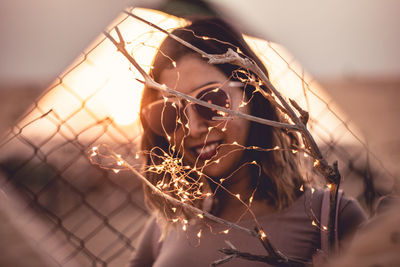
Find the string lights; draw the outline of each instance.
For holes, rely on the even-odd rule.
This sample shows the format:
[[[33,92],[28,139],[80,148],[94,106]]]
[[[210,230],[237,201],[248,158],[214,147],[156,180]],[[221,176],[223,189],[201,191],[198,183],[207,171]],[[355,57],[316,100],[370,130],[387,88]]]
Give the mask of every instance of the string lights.
[[[190,133],[190,127],[188,118],[182,118],[178,117],[176,121],[176,130],[172,133],[168,133],[164,128],[165,136],[169,143],[169,147],[164,151],[161,147],[156,147],[148,151],[140,151],[145,154],[150,158],[152,163],[148,166],[144,166],[143,171],[153,173],[158,175],[163,178],[159,180],[154,185],[160,192],[166,196],[171,196],[180,202],[195,206],[200,201],[208,197],[213,197],[216,191],[210,192],[209,186],[204,186],[207,179],[209,183],[217,184],[217,189],[224,190],[239,201],[245,208],[244,214],[249,212],[258,228],[261,229],[255,216],[250,207],[254,199],[255,188],[250,196],[242,196],[235,192],[231,192],[222,184],[242,168],[249,165],[256,165],[261,173],[262,166],[256,161],[242,163],[233,173],[226,177],[219,177],[218,181],[214,180],[207,176],[204,170],[212,164],[220,164],[223,159],[238,151],[252,150],[273,153],[289,153],[296,154],[301,150],[305,158],[314,156],[308,153],[309,148],[307,144],[307,151],[304,144],[300,144],[300,147],[295,147],[285,148],[277,145],[272,148],[263,148],[256,146],[251,146],[247,147],[236,142],[218,144],[215,155],[206,160],[199,160],[199,155],[192,166],[185,163],[184,146],[183,141]],[[251,84],[254,88],[250,97],[241,99],[236,108],[242,108],[250,103],[255,93],[261,93],[274,105],[281,110],[285,109],[278,103],[282,101],[273,93],[267,95],[261,88],[264,84],[262,80],[258,79],[255,75],[247,70],[239,69],[234,74],[236,79],[247,85]],[[114,158],[114,163],[118,168],[110,165],[114,164],[105,165],[99,163],[100,167],[108,168],[117,173],[125,167],[131,167],[120,155],[116,154],[109,150],[109,154],[104,154],[100,153],[100,148],[92,149],[89,156],[92,160],[97,157],[101,156]],[[228,122],[234,118],[227,116],[232,114],[231,110],[225,111],[218,109],[216,112],[220,117],[214,121],[215,125],[208,127],[208,132],[201,149],[200,155],[203,153],[208,136],[213,129],[218,130],[222,132],[226,132],[228,128]],[[174,223],[181,222],[182,230],[186,232],[189,226],[187,214],[179,213],[177,209],[173,207],[172,212],[177,216],[170,219]],[[176,131],[183,130],[183,137],[180,144],[176,142]],[[161,84],[160,90],[166,92],[172,91],[165,84]],[[227,153],[219,153],[225,146],[234,146]],[[204,220],[205,216],[201,213],[193,214],[196,219]],[[261,230],[259,232],[262,240],[268,239],[266,233]],[[293,124],[292,118],[284,112],[284,120],[289,121]],[[290,129],[296,129],[297,125],[290,124],[286,124],[286,130]],[[312,166],[317,167],[320,165],[320,161],[315,159]],[[199,240],[203,234],[201,228],[197,233]],[[177,68],[177,62],[171,61],[172,67]],[[229,234],[229,228],[220,232],[224,234]],[[168,97],[163,96],[165,106],[168,101]],[[314,219],[312,221],[312,226],[318,226]],[[179,109],[173,101],[172,108]],[[186,96],[185,98],[188,102],[191,96]],[[316,190],[311,186],[311,194]],[[208,40],[208,37],[200,37],[204,40]],[[304,191],[303,185],[301,185],[300,191]],[[220,108],[230,108],[226,105]],[[161,116],[161,125],[163,125],[162,120],[163,116]],[[138,154],[136,154],[136,159],[139,159]],[[182,116],[186,116],[185,111]]]

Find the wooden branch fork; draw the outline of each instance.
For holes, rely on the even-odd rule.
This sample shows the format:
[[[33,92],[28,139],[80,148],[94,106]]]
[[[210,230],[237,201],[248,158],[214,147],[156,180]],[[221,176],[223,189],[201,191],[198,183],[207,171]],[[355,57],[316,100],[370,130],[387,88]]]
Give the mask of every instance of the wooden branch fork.
[[[117,26],[114,29],[119,39],[115,40],[108,31],[103,33],[129,61],[139,72],[143,76],[145,86],[176,96],[206,107],[215,109],[224,112],[232,117],[236,117],[245,119],[274,127],[298,131],[301,135],[308,154],[312,156],[314,160],[314,166],[324,178],[330,191],[330,202],[329,223],[328,228],[331,247],[334,241],[335,233],[334,234],[337,195],[340,183],[340,175],[336,161],[332,166],[327,163],[313,137],[306,127],[308,119],[308,112],[304,110],[293,100],[289,100],[290,104],[284,98],[276,88],[272,84],[266,75],[254,61],[246,57],[241,56],[230,48],[223,54],[208,54],[182,39],[152,23],[132,13],[125,11],[126,14],[164,33],[178,42],[192,50],[198,53],[204,58],[208,59],[208,63],[213,64],[222,64],[229,63],[252,71],[279,101],[283,110],[292,121],[292,124],[268,120],[228,109],[223,107],[208,103],[167,87],[154,81],[151,77],[137,62],[129,53],[125,47],[125,42],[121,33]],[[194,214],[201,214],[211,220],[246,233],[257,238],[268,252],[268,256],[259,256],[237,251],[233,248],[220,250],[228,257],[220,260],[221,264],[232,258],[237,257],[246,258],[250,260],[255,260],[272,264],[276,266],[310,266],[309,263],[302,262],[289,259],[272,246],[262,229],[251,230],[227,221],[182,202],[166,194],[152,184],[136,170],[125,162],[125,166],[138,177],[157,194],[163,197],[168,201],[192,211]],[[264,96],[269,93],[262,90]]]

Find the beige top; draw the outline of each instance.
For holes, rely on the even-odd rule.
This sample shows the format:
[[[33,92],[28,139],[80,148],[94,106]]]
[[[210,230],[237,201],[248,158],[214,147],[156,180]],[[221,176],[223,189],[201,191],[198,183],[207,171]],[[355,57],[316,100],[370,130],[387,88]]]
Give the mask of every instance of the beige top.
[[[208,227],[201,223],[190,225],[185,233],[180,227],[169,231],[162,243],[158,242],[160,231],[154,218],[149,221],[143,232],[137,249],[130,262],[130,267],[143,266],[170,267],[189,266],[207,266],[211,263],[226,256],[217,250],[228,247],[224,240],[229,240],[239,251],[262,255],[268,255],[258,240],[244,233],[231,229],[228,234],[221,233],[227,227],[212,222]],[[263,216],[257,219],[273,245],[287,256],[293,259],[305,261],[311,261],[313,255],[320,246],[320,229],[312,224],[313,220],[318,223],[320,215],[323,191],[316,190],[312,196],[309,191],[301,196],[289,207],[281,211]],[[339,214],[339,240],[355,230],[366,218],[365,213],[355,200],[343,197],[340,203]],[[222,266],[270,266],[263,263],[253,262],[236,258]],[[254,229],[255,223],[251,220],[239,222],[239,224],[250,229]],[[200,242],[197,235],[201,228],[202,232]]]

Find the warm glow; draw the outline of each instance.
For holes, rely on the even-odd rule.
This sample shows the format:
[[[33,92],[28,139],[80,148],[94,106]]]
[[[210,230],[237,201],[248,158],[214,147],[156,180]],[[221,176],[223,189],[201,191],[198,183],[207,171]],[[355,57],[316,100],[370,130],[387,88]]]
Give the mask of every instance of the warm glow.
[[[115,46],[101,34],[60,76],[62,81],[56,80],[52,89],[41,98],[38,106],[44,113],[52,109],[60,119],[67,119],[72,113],[71,126],[76,129],[84,129],[88,125],[109,118],[119,125],[133,125],[138,119],[139,108],[143,85],[135,79],[143,80],[143,78],[124,56],[118,52]],[[163,33],[156,31],[149,26],[125,14],[120,14],[107,29],[115,39],[116,37],[113,27],[118,26],[126,42],[126,47],[129,52],[146,71],[148,71],[157,48],[165,37]],[[174,28],[187,23],[183,20],[154,10],[140,9],[135,8],[130,11],[166,29]],[[38,112],[33,111],[22,123],[23,124],[38,116]],[[82,101],[84,105],[84,111],[74,114],[75,111],[82,107]],[[44,127],[50,127],[45,123],[40,123],[40,128],[42,132]],[[136,135],[137,131],[131,134]],[[84,54],[87,54],[86,60]]]
[[[54,83],[50,90],[38,101],[38,107],[41,111],[35,110],[25,118],[21,125],[33,120],[49,110],[53,110],[58,120],[67,120],[70,127],[78,132],[88,126],[108,118],[114,122],[131,135],[135,136],[139,134],[139,126],[137,122],[143,84],[137,80],[144,80],[139,73],[130,63],[102,33]],[[316,116],[319,126],[310,130],[322,135],[327,135],[334,132],[340,122],[331,112],[320,113],[327,108],[319,97],[326,99],[332,109],[340,116],[344,117],[342,112],[333,104],[329,97],[319,85],[314,81],[282,46],[245,35],[246,40],[259,56],[267,67],[271,81],[278,90],[287,98],[294,98],[302,108],[311,111],[311,117]],[[118,26],[126,43],[126,49],[145,70],[149,71],[151,63],[158,46],[166,35],[123,13],[110,24],[107,30],[112,36],[118,40],[114,27]],[[153,10],[135,8],[128,10],[165,29],[170,29],[187,24],[184,20]],[[43,130],[55,126],[47,121],[42,120],[37,122],[37,126],[34,131]],[[310,87],[305,86],[301,78],[305,80]],[[340,140],[346,142],[347,135]],[[125,128],[130,125],[134,130]],[[303,95],[307,94],[307,100]],[[75,112],[82,108],[81,112]],[[318,97],[311,92],[315,92]],[[222,131],[226,130],[225,126]]]

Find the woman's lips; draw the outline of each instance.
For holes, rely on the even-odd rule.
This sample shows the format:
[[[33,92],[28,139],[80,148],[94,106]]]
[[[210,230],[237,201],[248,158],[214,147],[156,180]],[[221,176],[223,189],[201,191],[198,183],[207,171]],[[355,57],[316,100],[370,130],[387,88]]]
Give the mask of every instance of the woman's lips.
[[[197,146],[192,148],[192,149],[196,155],[196,158],[203,160],[211,159],[217,152],[217,148],[220,143],[220,141],[212,141],[214,142],[209,142],[203,145]]]

